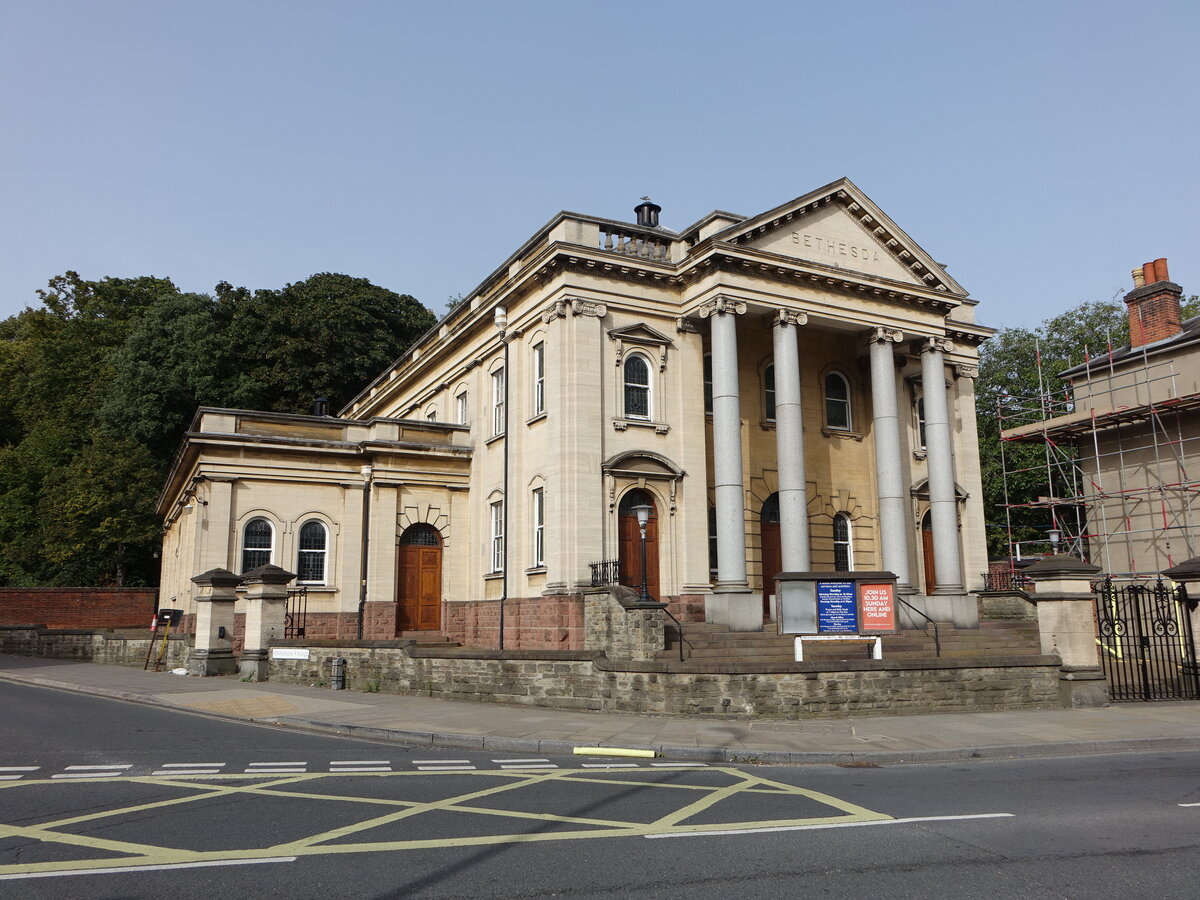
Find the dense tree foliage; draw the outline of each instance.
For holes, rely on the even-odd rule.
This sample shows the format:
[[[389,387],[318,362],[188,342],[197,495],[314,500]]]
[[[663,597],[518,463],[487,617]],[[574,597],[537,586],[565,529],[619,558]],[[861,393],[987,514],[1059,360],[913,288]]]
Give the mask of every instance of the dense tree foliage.
[[[1003,467],[999,431],[1067,412],[1071,407],[1069,385],[1057,376],[1068,368],[1129,344],[1127,312],[1123,301],[1085,302],[1057,316],[1044,320],[1037,328],[1005,328],[981,347],[980,374],[976,384],[976,400],[989,554],[993,559],[1009,556],[1004,487],[1007,479],[1008,504],[1030,503],[1051,494],[1045,466],[1045,448],[1037,443],[1005,442]],[[1050,511],[1044,508],[1018,507],[1010,510],[1014,541],[1046,540],[1051,523]],[[1183,304],[1184,319],[1200,312],[1200,302],[1194,296]],[[1041,397],[1049,398],[1054,405],[1043,408]]]
[[[174,452],[198,405],[211,405],[307,413],[315,396],[326,396],[336,410],[436,321],[416,300],[350,276],[326,273],[277,289],[251,291],[221,283],[213,295],[181,293],[170,280],[150,277],[87,281],[70,271],[39,292],[41,304],[0,322],[0,585],[54,585],[156,584],[160,524],[153,507]]]

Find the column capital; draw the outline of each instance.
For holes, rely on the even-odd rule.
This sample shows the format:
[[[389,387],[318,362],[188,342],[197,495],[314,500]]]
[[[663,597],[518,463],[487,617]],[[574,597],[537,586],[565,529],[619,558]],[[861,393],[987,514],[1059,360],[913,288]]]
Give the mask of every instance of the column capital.
[[[875,327],[868,332],[867,343],[894,343],[898,344],[902,342],[904,335],[903,331],[881,327]]]
[[[708,318],[716,314],[729,313],[737,315],[745,314],[747,307],[745,301],[721,296],[701,304],[697,311],[698,315],[702,318]]]
[[[979,376],[979,367],[975,366],[959,364],[954,367],[956,376],[960,378],[974,379]]]
[[[806,325],[808,320],[808,313],[801,311],[780,309],[772,316],[771,321],[772,326],[789,325],[797,326]]]
[[[571,304],[573,316],[584,316],[602,318],[607,314],[607,308],[606,304],[599,302],[580,299],[573,299]]]
[[[920,348],[921,353],[937,352],[948,353],[953,352],[954,346],[950,340],[944,338],[934,337],[925,338],[921,343]]]

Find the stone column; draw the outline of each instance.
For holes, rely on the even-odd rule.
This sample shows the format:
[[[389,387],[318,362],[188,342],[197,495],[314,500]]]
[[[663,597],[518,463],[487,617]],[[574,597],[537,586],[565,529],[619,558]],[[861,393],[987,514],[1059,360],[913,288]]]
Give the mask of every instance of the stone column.
[[[903,485],[904,462],[902,452],[897,400],[895,361],[892,345],[902,340],[904,332],[876,327],[869,337],[872,393],[873,420],[882,558],[882,568],[897,575],[897,590],[902,593],[913,593],[910,575],[908,538],[909,530],[908,508]]]
[[[784,571],[808,571],[811,567],[802,417],[800,374],[796,326],[806,324],[808,314],[780,309],[773,321],[773,339],[775,386],[775,413],[780,516],[781,562]]]
[[[239,672],[244,680],[259,682],[267,680],[269,668],[269,645],[272,640],[284,638],[286,622],[288,584],[295,578],[294,574],[274,565],[268,564],[251,570],[242,577],[246,588],[246,612],[243,648],[239,664]]]
[[[234,604],[237,598],[236,587],[243,582],[240,577],[223,568],[214,568],[190,579],[197,587],[195,644],[189,656],[187,667],[189,675],[203,676],[233,674],[237,669],[232,650],[234,627]]]
[[[1108,687],[1100,666],[1096,639],[1095,596],[1090,587],[1091,579],[1101,572],[1100,568],[1069,556],[1054,555],[1025,568],[1024,572],[1034,583],[1036,590],[1029,595],[1032,602],[1036,603],[1042,654],[1056,655],[1061,659],[1060,698],[1066,708],[1084,708],[1108,705]]]
[[[926,428],[926,441],[931,520],[933,532],[935,562],[936,594],[963,594],[954,471],[943,355],[954,346],[946,339],[932,338],[925,341],[921,348],[922,382]]]
[[[718,554],[718,579],[711,598],[711,621],[728,626],[731,631],[762,631],[763,618],[760,601],[749,589],[746,572],[745,521],[737,347],[736,316],[745,313],[746,303],[722,297],[705,304],[699,311],[701,316],[710,319],[713,368],[713,438]]]

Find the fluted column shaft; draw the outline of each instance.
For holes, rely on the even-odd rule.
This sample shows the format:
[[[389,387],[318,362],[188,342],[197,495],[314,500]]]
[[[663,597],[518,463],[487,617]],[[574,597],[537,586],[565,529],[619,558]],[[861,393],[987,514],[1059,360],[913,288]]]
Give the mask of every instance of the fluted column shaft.
[[[808,571],[811,567],[803,430],[797,326],[805,324],[807,317],[804,313],[780,311],[773,322],[773,337],[775,392],[775,414],[780,522],[781,564],[784,571]]]
[[[903,484],[904,471],[897,401],[896,372],[893,345],[903,338],[902,332],[879,328],[870,336],[870,356],[875,453],[883,568],[897,574],[898,589],[905,590],[911,587],[908,540],[909,526]]]
[[[944,351],[950,347],[949,342],[941,339],[930,339],[923,344],[921,354],[930,508],[934,547],[936,585],[934,593],[963,593],[952,449],[944,366]]]

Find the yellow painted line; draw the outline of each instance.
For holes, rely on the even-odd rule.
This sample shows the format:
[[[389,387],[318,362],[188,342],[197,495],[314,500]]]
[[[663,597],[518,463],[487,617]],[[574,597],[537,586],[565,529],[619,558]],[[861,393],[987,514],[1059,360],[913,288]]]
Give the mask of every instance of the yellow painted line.
[[[289,857],[237,860],[218,860],[169,864],[159,864],[124,866],[120,868],[84,868],[68,870],[5,874],[0,875],[0,880],[19,880],[24,879],[101,874],[118,874],[130,872],[148,872],[174,870],[204,867],[215,867],[286,862],[294,862],[298,857]]]
[[[196,792],[191,796],[90,814],[32,827],[0,826],[0,837],[14,836],[51,843],[58,842],[131,855],[124,857],[0,866],[0,878],[31,877],[61,873],[83,874],[211,864],[223,865],[335,854],[384,852],[620,837],[662,837],[707,834],[734,834],[813,827],[832,827],[900,821],[821,793],[763,778],[733,769],[706,767],[703,772],[717,771],[737,780],[721,787],[596,777],[594,772],[572,768],[519,775],[507,770],[476,771],[467,777],[504,778],[504,783],[432,802],[326,794],[287,789],[291,786],[319,779],[345,777],[440,777],[426,773],[394,772],[350,776],[321,772],[299,774],[260,784],[212,784],[212,780],[235,781],[255,776],[234,775],[181,779],[142,776],[109,780],[178,786]],[[196,851],[98,839],[52,831],[50,825],[65,825],[176,805],[184,801],[214,799],[236,794],[392,806],[391,813],[275,846],[216,851]],[[541,785],[550,780],[591,784],[604,783],[653,789],[700,791],[696,800],[648,824],[474,806],[471,801]],[[334,843],[374,828],[428,812],[440,811],[578,826],[577,830],[353,843]],[[838,815],[713,824],[683,824],[687,819],[741,793],[788,795],[810,799],[837,811]],[[45,780],[20,785],[51,783]]]
[[[841,821],[831,822],[825,821],[803,824],[731,829],[717,826],[717,830],[661,833],[643,835],[648,839],[693,837],[704,836],[728,836],[804,830],[811,830],[889,825],[1015,817],[1013,813],[991,813],[981,814],[896,818],[888,818],[864,821]]]
[[[575,747],[573,751],[574,755],[599,756],[612,756],[646,758],[654,758],[658,754],[652,750],[647,750],[627,748],[593,747]]]

